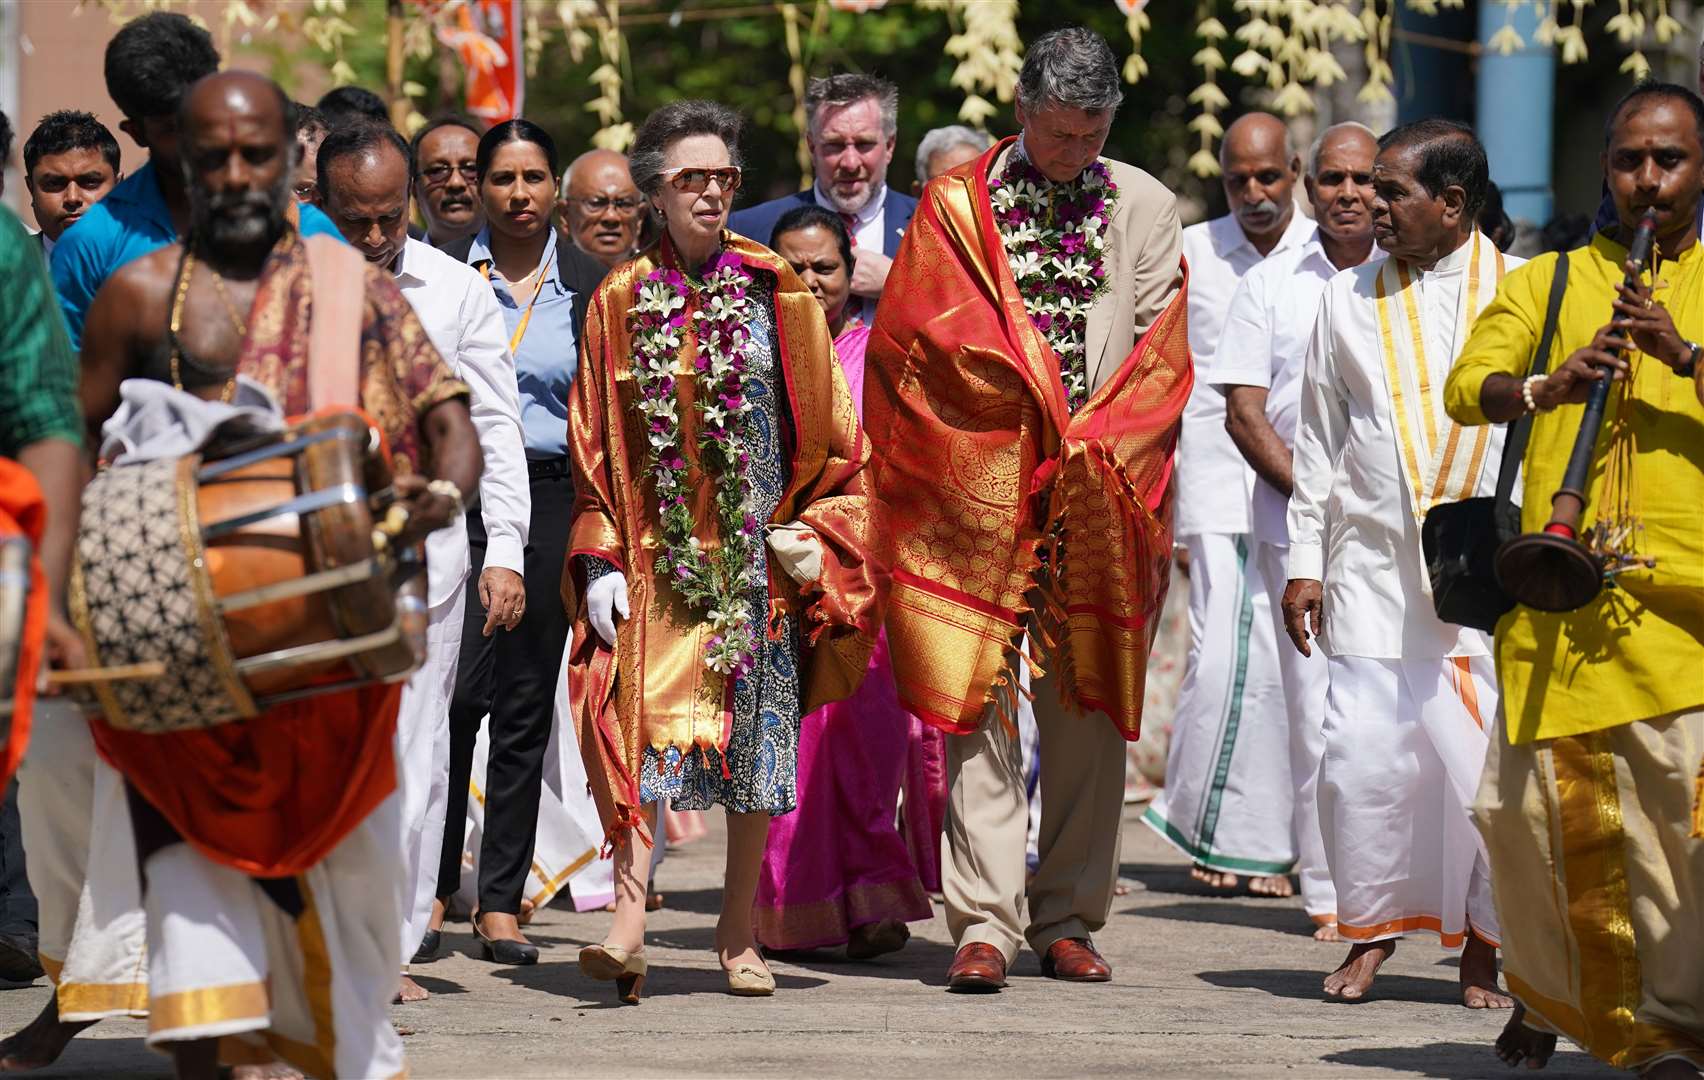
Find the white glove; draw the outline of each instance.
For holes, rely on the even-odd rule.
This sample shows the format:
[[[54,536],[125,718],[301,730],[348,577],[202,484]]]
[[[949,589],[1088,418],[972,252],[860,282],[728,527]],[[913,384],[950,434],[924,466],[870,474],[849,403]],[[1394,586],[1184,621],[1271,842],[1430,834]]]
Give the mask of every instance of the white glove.
[[[820,581],[824,564],[824,545],[819,535],[810,527],[798,522],[783,525],[770,525],[767,532],[767,543],[782,569],[799,585],[808,589]]]
[[[627,581],[621,572],[611,572],[591,583],[586,593],[589,620],[594,629],[606,644],[613,647],[616,641],[615,614],[624,619],[630,615]]]

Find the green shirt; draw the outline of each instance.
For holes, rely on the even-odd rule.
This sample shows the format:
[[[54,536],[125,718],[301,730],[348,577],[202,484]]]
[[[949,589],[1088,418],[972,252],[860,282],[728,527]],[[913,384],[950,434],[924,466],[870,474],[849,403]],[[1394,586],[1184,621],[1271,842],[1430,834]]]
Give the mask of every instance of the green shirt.
[[[0,282],[7,283],[0,290],[0,456],[15,458],[27,446],[51,437],[82,445],[83,425],[77,394],[79,374],[38,239],[27,232],[12,212],[0,206]]]

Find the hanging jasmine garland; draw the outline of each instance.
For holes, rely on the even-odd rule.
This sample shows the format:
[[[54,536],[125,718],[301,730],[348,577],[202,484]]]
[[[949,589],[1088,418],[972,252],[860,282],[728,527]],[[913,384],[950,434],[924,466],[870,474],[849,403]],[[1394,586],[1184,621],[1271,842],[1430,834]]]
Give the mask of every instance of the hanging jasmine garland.
[[[753,567],[762,527],[751,511],[746,419],[752,408],[742,392],[750,351],[750,277],[737,255],[725,252],[709,264],[701,286],[694,286],[680,271],[661,266],[645,277],[631,312],[633,369],[639,390],[638,408],[647,422],[648,460],[656,489],[663,542],[656,566],[690,606],[705,612],[713,630],[704,658],[707,667],[723,675],[743,676],[752,666],[759,634],[742,593],[757,583]],[[699,475],[713,484],[715,525],[720,544],[708,552],[693,533],[697,523],[689,504],[691,468],[682,445],[675,372],[685,333],[691,299],[698,301],[690,316],[697,340],[693,366],[699,382],[694,406],[700,421],[697,442]]]
[[[1053,183],[1023,156],[1013,152],[1004,171],[989,183],[991,205],[1008,261],[1030,318],[1056,352],[1069,409],[1074,413],[1088,398],[1085,343],[1086,313],[1106,290],[1105,236],[1117,197],[1117,188],[1103,162],[1096,161],[1069,183]]]

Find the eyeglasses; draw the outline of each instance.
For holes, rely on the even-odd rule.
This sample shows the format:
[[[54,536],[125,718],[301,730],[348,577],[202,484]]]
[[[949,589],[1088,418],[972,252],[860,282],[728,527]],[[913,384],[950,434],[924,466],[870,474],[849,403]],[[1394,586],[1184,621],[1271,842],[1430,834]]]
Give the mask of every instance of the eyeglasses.
[[[477,165],[469,161],[456,166],[441,162],[421,170],[420,174],[430,186],[436,187],[446,183],[452,171],[458,172],[464,182],[471,184],[477,180],[478,174]]]
[[[742,174],[740,168],[731,166],[718,168],[683,167],[663,170],[658,176],[668,181],[679,191],[696,194],[702,194],[713,180],[724,194],[739,190]]]
[[[612,209],[621,215],[628,216],[638,211],[644,204],[644,200],[639,197],[612,198],[605,196],[593,197],[569,197],[566,201],[578,206],[587,215],[600,215]]]

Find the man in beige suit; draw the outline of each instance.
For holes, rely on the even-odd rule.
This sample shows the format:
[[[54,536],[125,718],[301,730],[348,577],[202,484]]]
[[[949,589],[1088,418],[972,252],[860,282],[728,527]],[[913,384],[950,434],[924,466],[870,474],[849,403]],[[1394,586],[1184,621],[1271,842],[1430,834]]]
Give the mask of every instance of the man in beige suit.
[[[1172,194],[1146,172],[1099,156],[1122,95],[1114,53],[1097,34],[1076,27],[1050,32],[1031,46],[1016,89],[1020,136],[931,181],[896,260],[868,349],[865,422],[875,451],[874,484],[884,505],[894,582],[886,628],[902,700],[920,718],[948,732],[949,801],[943,876],[950,929],[959,948],[949,973],[950,990],[996,991],[1024,940],[1041,955],[1044,975],[1069,981],[1106,982],[1111,969],[1090,941],[1109,913],[1117,873],[1125,756],[1120,740],[1137,738],[1149,639],[1165,592],[1171,457],[1190,378],[1178,218]],[[1026,893],[1024,779],[1013,717],[1019,697],[1034,694],[1043,798],[1038,870]]]

